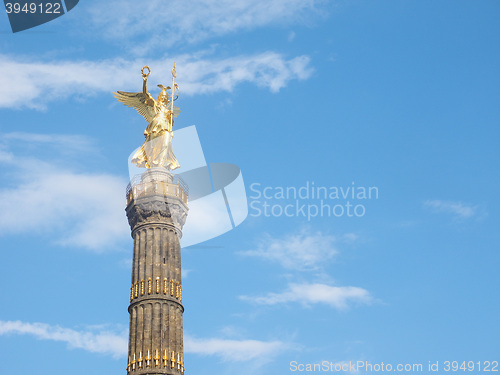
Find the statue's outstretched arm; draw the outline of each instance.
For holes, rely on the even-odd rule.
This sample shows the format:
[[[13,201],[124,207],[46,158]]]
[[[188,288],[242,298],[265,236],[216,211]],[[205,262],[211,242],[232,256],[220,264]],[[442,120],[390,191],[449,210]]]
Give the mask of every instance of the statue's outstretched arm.
[[[145,100],[145,104],[147,104],[149,106],[154,107],[155,105],[155,101],[151,95],[147,92],[147,76],[143,75],[143,93]]]
[[[147,87],[147,79],[150,73],[150,69],[148,66],[144,66],[141,70],[141,72],[143,80],[143,94],[145,99],[145,103],[150,106],[154,107],[155,105],[155,101],[149,93],[148,94]],[[148,69],[147,73],[144,72],[145,69]]]
[[[143,94],[147,96],[148,92],[147,91],[147,75],[144,75],[143,73]]]

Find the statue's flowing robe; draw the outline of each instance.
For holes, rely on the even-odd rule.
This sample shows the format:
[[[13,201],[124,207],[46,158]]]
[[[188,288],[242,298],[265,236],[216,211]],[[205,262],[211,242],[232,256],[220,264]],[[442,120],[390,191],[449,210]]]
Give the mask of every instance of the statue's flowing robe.
[[[145,134],[146,138],[143,144],[135,153],[132,158],[131,162],[135,164],[139,167],[147,168],[162,167],[172,170],[179,168],[180,166],[173,152],[172,145],[173,132],[171,130],[171,113],[165,104],[156,104],[156,114],[146,129]]]

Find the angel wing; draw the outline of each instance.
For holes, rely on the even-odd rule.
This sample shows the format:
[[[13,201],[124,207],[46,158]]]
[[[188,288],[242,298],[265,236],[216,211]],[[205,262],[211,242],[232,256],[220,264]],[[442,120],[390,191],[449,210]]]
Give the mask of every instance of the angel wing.
[[[116,99],[123,104],[136,109],[140,115],[144,117],[148,123],[151,123],[156,114],[154,106],[155,106],[155,101],[153,97],[148,93],[140,92],[134,93],[119,91],[113,93]],[[175,106],[174,108],[174,114],[175,112]]]
[[[176,117],[181,113],[180,108],[174,105],[173,108],[173,116]],[[172,104],[171,103],[170,99],[167,104],[167,108],[170,109]]]

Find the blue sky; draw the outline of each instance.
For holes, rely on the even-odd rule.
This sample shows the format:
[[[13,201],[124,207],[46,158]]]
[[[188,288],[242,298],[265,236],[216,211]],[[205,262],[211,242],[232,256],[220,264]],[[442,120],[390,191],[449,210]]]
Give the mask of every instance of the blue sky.
[[[314,185],[327,188],[376,187],[379,195],[370,199],[326,199],[328,205],[362,204],[364,215],[352,216],[259,215],[250,207],[248,219],[233,231],[199,245],[183,249],[184,332],[186,374],[292,374],[290,363],[367,361],[373,364],[423,364],[425,372],[428,361],[498,361],[500,349],[499,202],[500,42],[499,3],[495,1],[342,1],[298,0],[168,1],[86,0],[64,16],[36,28],[12,35],[6,14],[0,18],[0,237],[3,260],[0,264],[1,297],[0,340],[2,372],[49,374],[70,370],[73,375],[125,373],[132,240],[124,212],[129,154],[143,142],[144,119],[115,100],[111,91],[140,91],[140,67],[151,66],[150,90],[158,83],[169,84],[171,64],[177,63],[181,113],[174,128],[196,126],[207,162],[234,163],[241,168],[250,204],[275,206],[277,212],[288,204],[318,207],[319,199],[263,199],[258,192]]]

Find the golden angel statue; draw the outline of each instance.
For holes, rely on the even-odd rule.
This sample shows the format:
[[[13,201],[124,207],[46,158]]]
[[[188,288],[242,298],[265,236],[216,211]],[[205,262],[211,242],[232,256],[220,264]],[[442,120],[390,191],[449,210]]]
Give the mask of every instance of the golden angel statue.
[[[133,156],[131,161],[139,167],[146,168],[162,167],[172,170],[179,168],[180,166],[172,150],[172,141],[173,135],[172,128],[174,119],[180,112],[179,108],[173,105],[173,101],[177,99],[178,95],[178,85],[175,83],[176,73],[175,62],[172,71],[173,78],[172,87],[159,84],[161,91],[156,100],[151,95],[147,90],[147,79],[151,71],[148,66],[144,66],[141,71],[143,80],[143,92],[133,93],[118,91],[113,93],[117,100],[124,104],[137,110],[146,120],[149,123],[144,132],[145,140],[143,144],[136,152]],[[167,90],[172,89],[172,98],[169,99],[169,95]],[[147,68],[147,73],[143,72]]]

